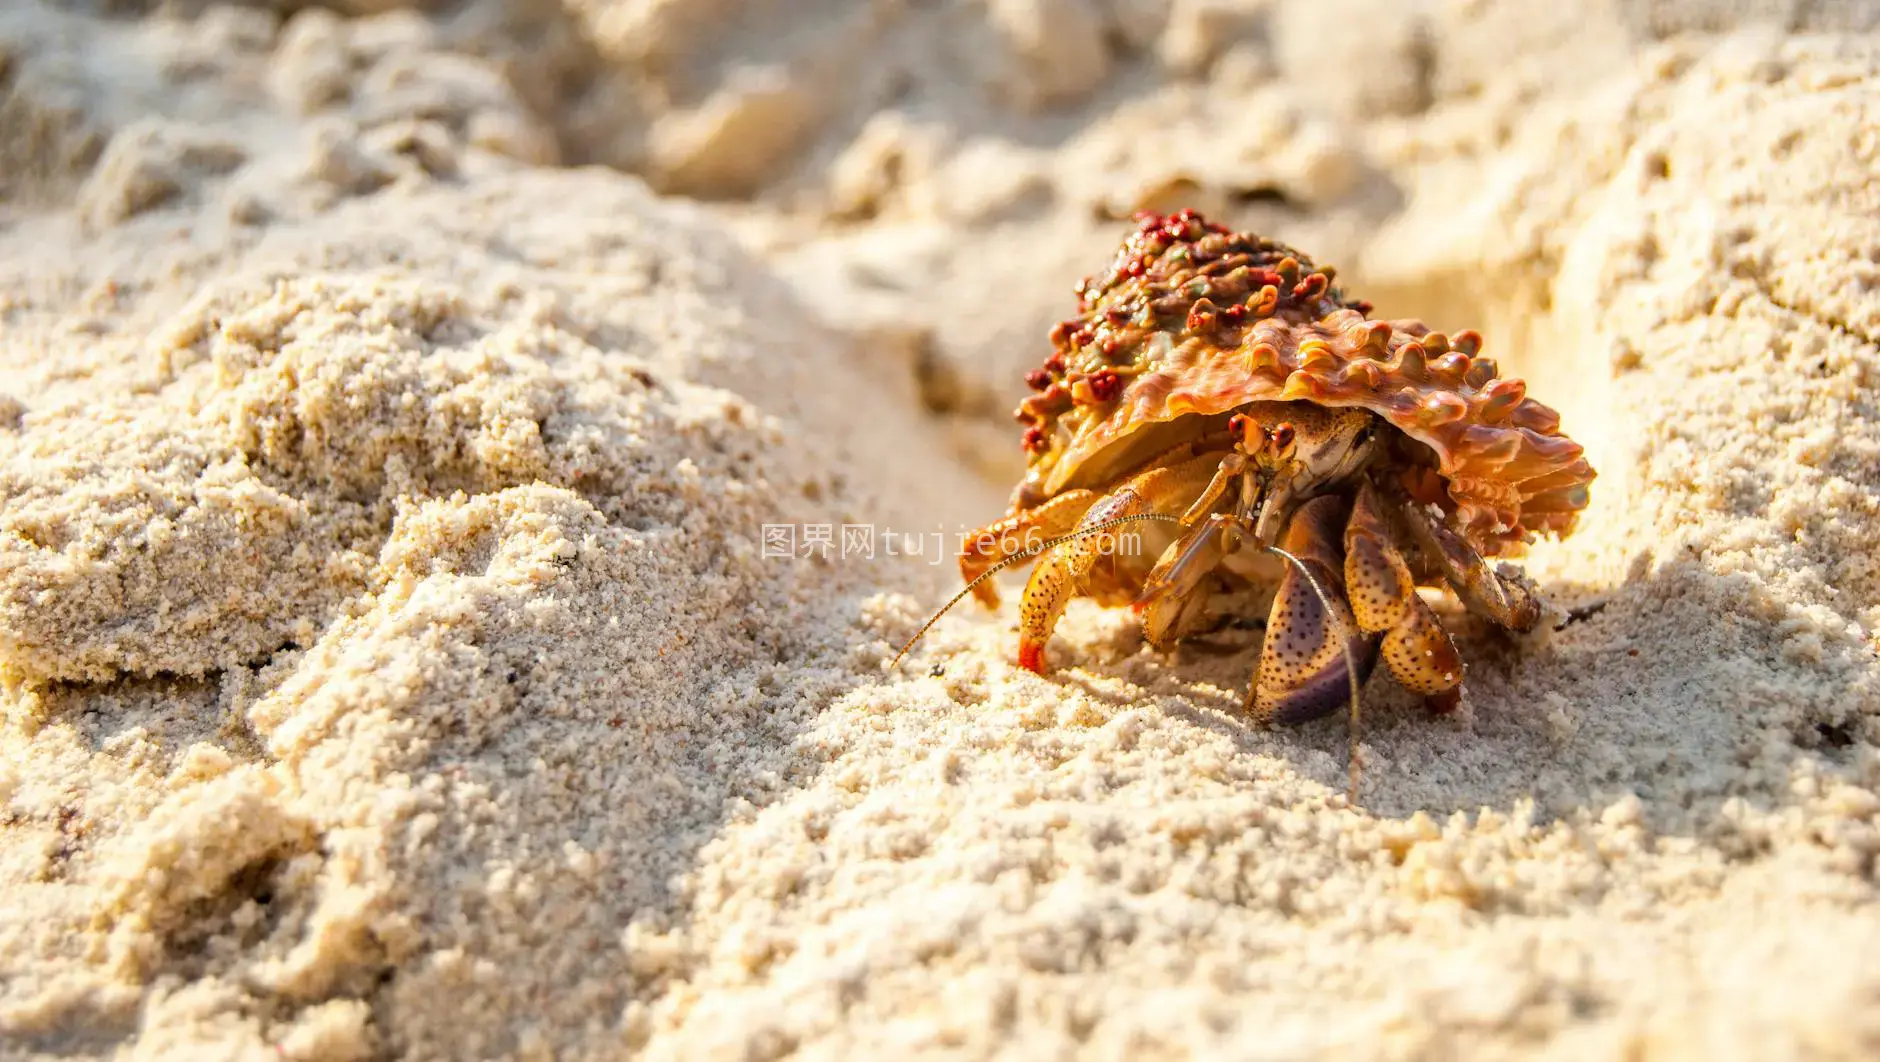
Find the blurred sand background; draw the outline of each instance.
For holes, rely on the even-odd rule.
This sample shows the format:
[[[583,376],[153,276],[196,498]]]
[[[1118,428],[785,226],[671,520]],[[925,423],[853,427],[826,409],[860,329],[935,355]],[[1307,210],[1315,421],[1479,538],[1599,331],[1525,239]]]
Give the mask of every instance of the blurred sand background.
[[[7,0],[0,21],[0,1057],[197,1059],[1354,1058],[1764,1059],[1880,1057],[1880,553],[1880,6],[1848,0],[1173,0],[343,0],[333,6]],[[961,530],[999,515],[1020,457],[1008,412],[1078,278],[1107,259],[1134,209],[1188,205],[1305,248],[1386,314],[1485,332],[1489,351],[1563,414],[1601,472],[1583,532],[1529,562],[1557,609],[1541,633],[1515,642],[1454,617],[1472,672],[1463,712],[1432,721],[1382,676],[1370,686],[1363,799],[1345,803],[1343,720],[1268,733],[1237,710],[1258,634],[1226,653],[1148,651],[1126,616],[1074,604],[1043,680],[1012,666],[1012,614],[959,609],[894,676],[883,663],[955,582],[949,564],[764,559],[762,524],[863,522],[913,533]]]

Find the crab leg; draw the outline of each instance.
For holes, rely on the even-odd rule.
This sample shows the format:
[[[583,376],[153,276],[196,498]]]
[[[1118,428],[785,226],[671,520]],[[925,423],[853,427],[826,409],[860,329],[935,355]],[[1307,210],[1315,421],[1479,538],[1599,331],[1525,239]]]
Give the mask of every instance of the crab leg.
[[[1238,452],[1232,452],[1222,458],[1217,469],[1200,495],[1183,514],[1181,521],[1183,525],[1193,527],[1210,514],[1231,487],[1238,483],[1246,471],[1248,463],[1245,455]]]
[[[1168,649],[1198,616],[1207,596],[1199,591],[1200,584],[1221,562],[1228,551],[1226,536],[1239,522],[1232,514],[1214,513],[1182,537],[1151,573],[1133,606],[1141,621],[1145,639],[1158,649]]]
[[[1103,495],[1089,489],[1074,489],[1063,492],[1034,507],[1015,512],[976,531],[963,541],[958,563],[963,578],[968,584],[992,567],[1043,542],[1072,532],[1090,507]],[[1218,458],[1220,449],[1232,441],[1224,432],[1215,432],[1176,446],[1158,455],[1151,463],[1156,469],[1178,465],[1210,452]],[[990,607],[996,607],[1000,600],[995,583],[989,580],[973,589],[975,599]]]
[[[968,536],[962,544],[958,562],[962,576],[969,583],[1006,558],[1023,552],[1039,543],[1070,533],[1101,495],[1091,490],[1072,490],[1058,495],[1038,506],[1005,517]],[[996,607],[1000,600],[995,581],[990,579],[973,588],[974,598],[988,607]]]
[[[1262,723],[1297,724],[1325,715],[1346,702],[1350,689],[1344,652],[1352,653],[1361,682],[1370,673],[1376,661],[1377,638],[1360,630],[1342,590],[1340,526],[1344,515],[1338,496],[1326,495],[1310,500],[1296,510],[1287,525],[1279,545],[1302,562],[1334,610],[1330,615],[1313,586],[1296,568],[1287,567],[1270,611],[1256,677],[1249,692],[1248,711]]]
[[[1406,504],[1400,508],[1412,537],[1421,551],[1439,570],[1466,607],[1504,627],[1519,632],[1530,631],[1539,620],[1540,609],[1538,601],[1523,578],[1510,569],[1505,573],[1499,572],[1461,537],[1433,520],[1416,504]]]
[[[1456,705],[1464,668],[1454,645],[1417,589],[1408,566],[1391,539],[1376,492],[1367,481],[1361,486],[1345,531],[1344,583],[1358,626],[1370,634],[1383,633],[1382,653],[1391,672],[1404,687],[1429,699],[1432,708],[1447,710]]]
[[[1034,567],[1023,594],[1020,615],[1020,640],[1018,660],[1019,665],[1042,675],[1044,669],[1044,648],[1070,600],[1086,583],[1086,578],[1107,548],[1109,535],[1098,533],[1063,543],[1045,552]],[[1090,528],[1121,517],[1150,513],[1175,514],[1183,511],[1214,476],[1221,455],[1210,453],[1140,473],[1087,508],[1077,528]]]

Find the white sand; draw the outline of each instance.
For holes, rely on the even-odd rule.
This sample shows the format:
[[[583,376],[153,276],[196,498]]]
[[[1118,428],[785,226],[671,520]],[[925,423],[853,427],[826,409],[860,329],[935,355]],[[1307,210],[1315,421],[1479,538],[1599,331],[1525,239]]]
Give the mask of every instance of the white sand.
[[[1462,3],[996,0],[980,3],[477,2],[426,18],[224,8],[116,19],[19,0],[0,15],[0,1057],[273,1058],[1531,1058],[1870,1058],[1880,1054],[1880,553],[1880,14],[1857,2]],[[1012,617],[959,609],[895,676],[882,663],[955,583],[947,564],[765,559],[761,525],[854,522],[931,535],[998,516],[1018,453],[1007,410],[1077,278],[1106,259],[1132,206],[1187,202],[1309,249],[1387,313],[1485,331],[1490,352],[1559,409],[1602,473],[1583,532],[1531,558],[1561,628],[1513,642],[1451,612],[1472,670],[1464,712],[1432,721],[1385,678],[1370,687],[1361,806],[1345,804],[1343,721],[1265,732],[1237,711],[1257,634],[1231,653],[1148,651],[1126,615],[1074,605],[1043,680],[1012,666]]]

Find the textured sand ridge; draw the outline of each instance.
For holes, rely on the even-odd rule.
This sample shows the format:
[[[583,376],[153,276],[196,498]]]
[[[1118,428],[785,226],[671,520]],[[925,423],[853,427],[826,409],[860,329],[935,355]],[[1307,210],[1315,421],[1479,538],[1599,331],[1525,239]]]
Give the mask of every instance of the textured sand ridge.
[[[1880,1052],[1880,561],[1880,21],[1863,4],[1182,3],[480,3],[418,13],[373,3],[295,12],[191,4],[151,15],[24,2],[0,12],[0,1058],[1039,1058],[1868,1058]],[[1259,638],[1154,654],[1124,614],[1073,606],[1043,679],[1012,666],[1013,615],[959,610],[892,676],[882,665],[952,585],[947,565],[765,557],[764,524],[859,523],[923,534],[996,517],[1019,455],[1007,410],[1077,278],[1108,256],[1131,208],[1190,203],[1311,250],[1385,314],[1483,330],[1490,353],[1560,411],[1601,472],[1582,533],[1529,559],[1556,610],[1540,634],[1513,641],[1449,610],[1472,671],[1463,712],[1433,721],[1382,677],[1368,695],[1363,799],[1346,804],[1343,721],[1266,732],[1238,711]]]

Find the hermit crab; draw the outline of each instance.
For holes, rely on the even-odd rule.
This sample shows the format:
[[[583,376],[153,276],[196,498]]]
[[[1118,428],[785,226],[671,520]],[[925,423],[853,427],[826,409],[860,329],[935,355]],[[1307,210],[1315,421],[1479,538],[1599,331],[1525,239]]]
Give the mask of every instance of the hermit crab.
[[[1245,703],[1261,723],[1294,724],[1325,715],[1349,699],[1355,717],[1359,688],[1381,656],[1395,680],[1443,711],[1458,704],[1465,667],[1420,587],[1448,588],[1468,610],[1514,632],[1534,628],[1541,606],[1525,575],[1492,559],[1518,556],[1536,535],[1572,532],[1595,474],[1552,409],[1528,397],[1522,380],[1501,377],[1473,330],[1446,336],[1415,320],[1369,320],[1370,305],[1333,287],[1334,272],[1281,243],[1214,225],[1192,210],[1165,216],[1144,214],[1108,268],[1078,285],[1078,315],[1052,329],[1050,357],[1026,378],[1032,392],[1017,409],[1029,466],[1005,516],[966,538],[959,560],[969,593],[996,606],[995,571],[1037,556],[1020,608],[1018,663],[1042,674],[1047,641],[1072,597],[1134,607],[1147,640],[1158,649],[1217,626],[1237,608],[1265,609],[1265,638]],[[1137,550],[1116,549],[1124,525],[1138,528]]]

